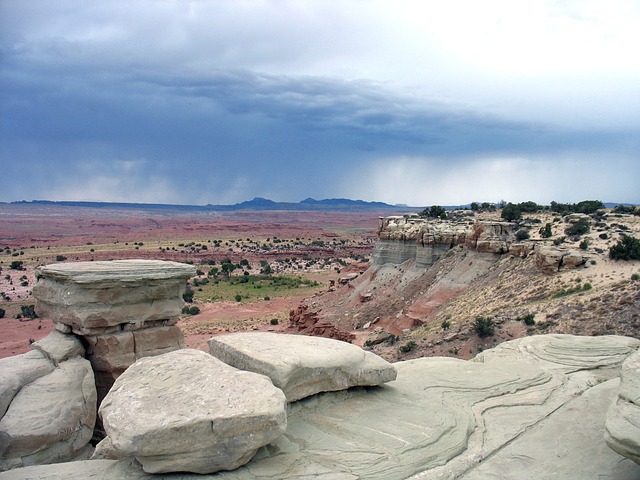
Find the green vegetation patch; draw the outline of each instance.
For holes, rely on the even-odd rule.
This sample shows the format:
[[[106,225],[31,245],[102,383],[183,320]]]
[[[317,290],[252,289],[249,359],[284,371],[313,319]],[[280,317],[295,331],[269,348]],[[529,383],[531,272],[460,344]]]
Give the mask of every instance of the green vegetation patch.
[[[316,281],[299,276],[241,275],[243,276],[232,276],[228,279],[224,278],[219,278],[206,284],[199,283],[198,289],[194,293],[194,298],[199,301],[207,302],[216,301],[262,301],[273,298],[295,296],[319,291],[324,286]],[[306,290],[302,294],[301,290]]]

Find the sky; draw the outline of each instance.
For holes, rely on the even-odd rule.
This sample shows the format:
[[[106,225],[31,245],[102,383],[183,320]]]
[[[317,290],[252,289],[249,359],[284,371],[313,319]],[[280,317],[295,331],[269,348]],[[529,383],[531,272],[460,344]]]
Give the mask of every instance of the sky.
[[[636,0],[436,0],[199,1],[143,0],[0,0],[0,202],[40,199],[183,204],[234,204],[257,196],[292,203],[306,198],[348,198],[416,206],[465,204],[474,201],[576,202],[587,199],[640,204],[640,1]]]

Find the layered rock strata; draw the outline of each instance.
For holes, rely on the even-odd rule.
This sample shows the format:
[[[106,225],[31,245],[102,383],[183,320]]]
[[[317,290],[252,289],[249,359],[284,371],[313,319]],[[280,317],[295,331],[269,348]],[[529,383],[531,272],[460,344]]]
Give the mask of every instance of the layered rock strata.
[[[99,401],[103,398],[117,377],[139,358],[156,355],[183,348],[184,344],[182,333],[176,325],[184,303],[182,297],[187,281],[195,272],[195,267],[181,263],[151,260],[120,260],[118,261],[62,263],[40,267],[35,271],[38,281],[33,290],[33,294],[37,301],[37,313],[54,321],[57,330],[81,335],[86,348],[86,355],[95,370]]]
[[[31,352],[0,360],[0,471],[24,466],[67,461],[90,456],[93,448],[88,444],[93,435],[96,415],[96,388],[90,363],[83,358],[84,350],[79,340],[74,336],[54,331],[47,337],[33,344]]]
[[[97,446],[96,457],[135,457],[147,473],[183,472],[210,473],[222,470],[232,470],[248,462],[259,448],[272,442],[282,435],[286,428],[286,402],[283,392],[275,387],[267,377],[250,372],[238,370],[198,350],[185,349],[138,361],[119,377],[100,407],[100,415],[108,436]]]
[[[211,355],[234,367],[268,376],[276,386],[284,391],[288,402],[292,402],[322,392],[343,390],[356,386],[376,386],[396,379],[396,369],[382,358],[355,345],[328,338],[281,334],[266,332],[244,332],[213,337],[208,342]]]
[[[380,266],[386,264],[401,264],[408,260],[414,260],[416,268],[429,268],[443,255],[453,247],[457,245],[464,245],[479,252],[492,253],[508,253],[515,238],[516,225],[508,222],[483,221],[473,222],[464,220],[459,222],[436,220],[429,220],[412,215],[384,217],[380,219],[378,231],[378,239],[372,253],[372,266]],[[518,255],[522,255],[523,249],[519,248]]]
[[[606,411],[618,391],[620,364],[640,347],[640,341],[623,337],[578,337],[566,335],[541,335],[512,341],[486,351],[474,361],[433,357],[396,363],[397,379],[381,386],[345,390],[320,394],[288,405],[288,427],[284,435],[258,451],[252,461],[234,471],[216,474],[215,479],[284,479],[288,478],[357,479],[455,478],[465,480],[544,478],[622,480],[640,478],[640,465],[610,449],[602,439]],[[124,459],[119,461],[98,460],[21,469],[0,475],[0,479],[77,480],[87,478],[118,480],[156,478],[144,473],[138,463]],[[175,473],[171,478],[177,480],[215,478]]]
[[[605,427],[605,439],[610,448],[622,455],[640,464],[640,352],[636,352],[627,359],[622,365],[620,386],[616,397],[607,411]]]

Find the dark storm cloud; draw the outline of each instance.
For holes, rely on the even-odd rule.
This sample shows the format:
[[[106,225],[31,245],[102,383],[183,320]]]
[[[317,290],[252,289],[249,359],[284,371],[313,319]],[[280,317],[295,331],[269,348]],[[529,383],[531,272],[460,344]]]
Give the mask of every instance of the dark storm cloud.
[[[112,200],[186,203],[219,203],[240,201],[258,195],[280,200],[338,196],[418,204],[429,204],[435,181],[447,183],[460,202],[483,190],[462,178],[478,168],[524,184],[519,171],[532,177],[556,168],[558,177],[544,177],[545,186],[532,181],[529,196],[537,200],[566,188],[578,196],[602,183],[603,173],[595,172],[574,186],[570,181],[573,163],[580,159],[607,158],[603,177],[618,187],[606,191],[620,194],[619,200],[633,201],[638,194],[629,178],[638,174],[639,133],[632,104],[612,95],[613,87],[601,88],[606,106],[597,105],[583,84],[575,86],[581,96],[569,109],[546,93],[567,91],[567,84],[550,87],[549,80],[524,82],[519,91],[503,77],[491,84],[485,71],[459,67],[454,57],[447,65],[430,64],[427,77],[413,76],[426,69],[400,59],[407,54],[439,57],[439,49],[406,43],[398,50],[391,32],[400,32],[390,16],[386,25],[376,11],[382,1],[361,14],[373,24],[355,31],[355,4],[338,5],[308,2],[285,6],[278,2],[266,2],[252,9],[242,2],[148,3],[6,2],[0,11],[0,95],[0,153],[7,178],[29,178],[30,195],[17,182],[7,182],[0,200],[31,198]],[[373,39],[373,33],[387,42],[373,47],[359,37]],[[451,91],[438,87],[437,80],[449,76]],[[406,187],[418,177],[423,175],[423,186]],[[336,41],[325,41],[329,30]],[[388,69],[377,68],[389,59]],[[624,94],[627,83],[617,83]]]

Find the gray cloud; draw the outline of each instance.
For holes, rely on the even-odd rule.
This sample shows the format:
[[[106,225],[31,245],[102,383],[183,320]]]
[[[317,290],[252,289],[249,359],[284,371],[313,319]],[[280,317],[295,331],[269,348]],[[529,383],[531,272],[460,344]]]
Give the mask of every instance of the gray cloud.
[[[609,200],[640,201],[636,187],[640,146],[640,107],[637,92],[637,70],[597,72],[590,76],[580,72],[538,72],[518,79],[516,73],[495,71],[465,62],[464,54],[439,64],[428,64],[459,48],[453,43],[438,46],[429,35],[409,38],[417,26],[382,2],[372,2],[358,17],[355,3],[305,2],[290,4],[268,1],[252,7],[240,2],[147,3],[143,2],[7,2],[0,7],[0,154],[8,179],[29,179],[29,190],[12,181],[0,192],[0,201],[34,198],[109,200],[185,203],[219,203],[240,201],[258,194],[278,200],[339,196],[415,204],[435,203],[453,191],[462,203],[501,188],[505,194],[548,201],[567,191],[569,196],[598,192],[620,196]],[[590,168],[580,170],[578,186],[574,165],[582,159]],[[428,177],[427,189],[419,187],[420,176]],[[526,175],[538,180],[526,185]],[[427,60],[412,64],[420,54]]]

